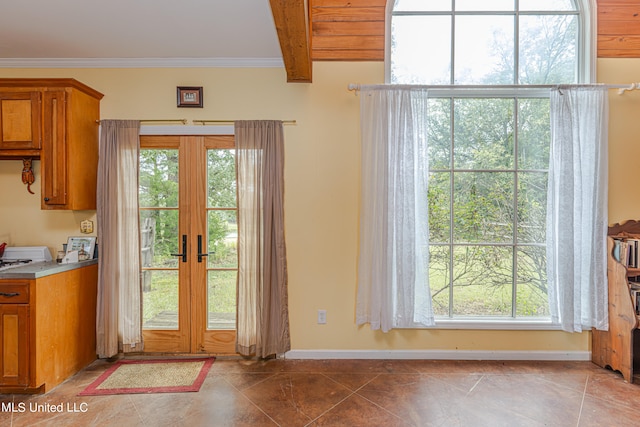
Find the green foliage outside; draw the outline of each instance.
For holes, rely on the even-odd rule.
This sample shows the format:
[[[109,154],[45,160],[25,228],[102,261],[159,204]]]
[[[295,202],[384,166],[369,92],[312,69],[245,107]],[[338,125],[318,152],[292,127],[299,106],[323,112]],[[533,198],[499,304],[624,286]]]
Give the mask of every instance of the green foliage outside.
[[[548,317],[545,243],[546,239],[546,196],[550,135],[549,98],[519,98],[513,95],[505,97],[490,96],[431,98],[428,105],[427,131],[429,172],[428,204],[429,212],[429,280],[436,316],[460,318],[469,317]],[[477,84],[550,84],[575,82],[575,36],[576,21],[574,16],[540,16],[522,17],[519,36],[519,69],[515,70],[513,33],[495,30],[489,51],[495,62],[491,71],[476,73],[472,70],[456,70],[457,78]],[[420,73],[399,64],[394,77],[398,83],[448,84],[447,73],[442,74],[442,80],[425,82],[424,77],[438,73]],[[407,21],[414,18],[400,17]]]

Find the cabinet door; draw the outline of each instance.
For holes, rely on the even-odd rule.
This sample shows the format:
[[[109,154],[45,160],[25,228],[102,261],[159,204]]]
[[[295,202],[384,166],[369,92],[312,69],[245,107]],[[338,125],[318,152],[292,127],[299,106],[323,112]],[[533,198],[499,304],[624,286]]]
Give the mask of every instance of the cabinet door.
[[[29,364],[30,360],[29,347],[29,306],[26,304],[0,304],[0,356],[0,385],[7,386],[29,386]]]
[[[41,92],[0,92],[0,150],[25,149],[41,149]]]
[[[67,204],[68,183],[67,179],[68,167],[67,162],[66,119],[66,93],[62,91],[44,91],[43,110],[44,120],[43,131],[44,135],[41,159],[41,165],[43,192],[43,205],[63,205]]]

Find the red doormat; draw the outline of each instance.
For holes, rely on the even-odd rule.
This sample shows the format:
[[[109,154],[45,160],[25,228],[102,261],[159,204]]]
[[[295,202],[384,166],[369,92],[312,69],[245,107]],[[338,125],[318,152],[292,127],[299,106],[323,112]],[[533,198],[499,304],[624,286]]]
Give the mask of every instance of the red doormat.
[[[214,357],[203,358],[120,360],[110,367],[97,379],[78,395],[80,396],[126,394],[195,392],[199,390],[205,378],[215,359]]]

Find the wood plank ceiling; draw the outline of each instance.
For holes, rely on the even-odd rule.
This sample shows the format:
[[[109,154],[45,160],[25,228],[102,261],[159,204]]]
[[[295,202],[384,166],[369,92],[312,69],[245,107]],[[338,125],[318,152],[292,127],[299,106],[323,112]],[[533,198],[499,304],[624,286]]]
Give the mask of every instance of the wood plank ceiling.
[[[312,61],[383,61],[385,44],[385,12],[387,0],[308,0],[308,11],[304,0],[270,0],[289,82],[312,82]],[[640,2],[636,0],[597,0],[598,12],[597,56],[603,58],[640,58]]]
[[[385,18],[386,0],[310,0],[311,15],[312,51],[312,60],[361,61],[384,61],[385,33]]]
[[[384,61],[384,24],[386,0],[309,0],[310,8],[311,44],[311,58],[315,61]],[[597,0],[598,8],[598,26],[597,47],[598,57],[640,57],[640,2],[636,0]]]
[[[640,3],[636,0],[598,0],[598,57],[607,58],[623,57],[628,58],[636,58],[640,57]]]

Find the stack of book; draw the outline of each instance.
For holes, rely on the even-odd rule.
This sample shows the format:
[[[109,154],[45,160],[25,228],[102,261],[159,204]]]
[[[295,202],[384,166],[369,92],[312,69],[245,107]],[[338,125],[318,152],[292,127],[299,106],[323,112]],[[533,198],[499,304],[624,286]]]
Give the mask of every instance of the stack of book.
[[[614,237],[614,244],[613,255],[616,260],[628,268],[640,268],[640,239],[627,237]]]
[[[636,315],[640,317],[640,283],[636,282],[629,282],[631,295]]]

